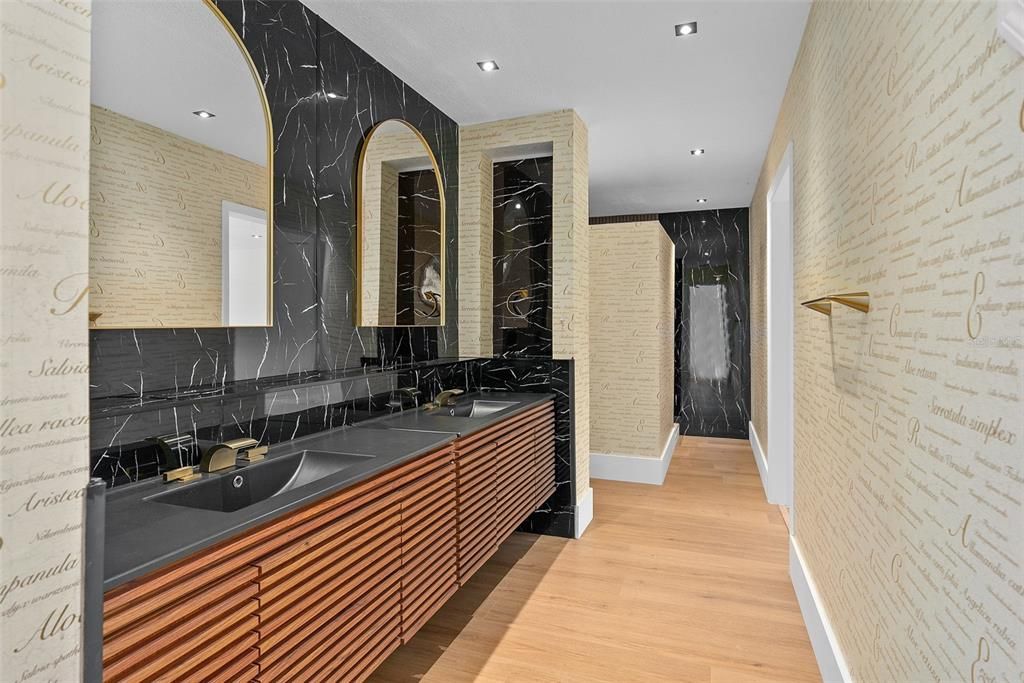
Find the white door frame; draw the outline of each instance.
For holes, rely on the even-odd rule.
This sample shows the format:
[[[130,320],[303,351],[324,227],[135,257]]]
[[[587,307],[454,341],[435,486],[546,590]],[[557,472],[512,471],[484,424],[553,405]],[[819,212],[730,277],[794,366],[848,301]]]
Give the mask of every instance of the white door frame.
[[[766,278],[767,292],[767,402],[768,436],[766,460],[767,470],[766,493],[769,502],[792,507],[793,501],[794,413],[794,310],[795,306],[793,241],[794,201],[793,145],[790,141],[777,169],[767,196]]]

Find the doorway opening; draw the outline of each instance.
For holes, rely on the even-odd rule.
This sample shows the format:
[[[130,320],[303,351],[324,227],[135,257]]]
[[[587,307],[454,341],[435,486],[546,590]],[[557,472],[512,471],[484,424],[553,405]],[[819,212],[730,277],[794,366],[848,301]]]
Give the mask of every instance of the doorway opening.
[[[794,403],[794,296],[793,223],[794,215],[793,146],[790,142],[776,172],[767,196],[767,402],[768,423],[765,490],[769,501],[789,508],[790,532],[795,524],[793,510]]]

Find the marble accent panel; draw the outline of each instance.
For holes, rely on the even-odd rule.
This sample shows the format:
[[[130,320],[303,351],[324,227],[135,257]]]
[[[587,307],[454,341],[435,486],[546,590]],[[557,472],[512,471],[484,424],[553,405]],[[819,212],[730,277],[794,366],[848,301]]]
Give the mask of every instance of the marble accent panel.
[[[1019,681],[1024,667],[1024,459],[1024,373],[1024,59],[996,34],[996,2],[932,3],[814,3],[753,198],[750,229],[755,263],[751,290],[759,299],[755,329],[764,327],[766,191],[789,144],[793,143],[795,299],[799,302],[832,293],[868,290],[871,310],[866,314],[837,305],[830,318],[800,305],[795,310],[794,534],[854,681]],[[763,447],[768,445],[765,337],[754,335],[754,422]]]
[[[317,369],[334,369],[358,366],[361,357],[376,355],[389,361],[408,361],[459,356],[458,310],[458,248],[459,146],[457,124],[333,27],[318,18],[317,62],[323,96],[318,97],[316,131],[313,135],[317,149],[318,169],[315,173],[319,222],[317,275],[320,283],[318,354]],[[401,328],[361,328],[353,325],[353,297],[357,295],[354,263],[356,207],[355,181],[359,152],[367,134],[376,123],[395,118],[405,120],[422,133],[438,163],[446,206],[446,231],[445,318],[443,326],[407,333]],[[417,355],[392,357],[378,355],[393,350]],[[388,337],[411,338],[410,344],[393,343]]]
[[[550,357],[552,353],[552,161],[549,156],[494,164],[493,201],[493,325],[494,355],[504,357],[521,356]]]
[[[88,0],[62,2],[26,1],[0,3],[0,116],[3,132],[0,148],[0,454],[0,681],[78,681],[83,673],[83,511],[88,472],[88,283],[89,103],[91,6]]]
[[[227,387],[165,394],[153,393],[141,401],[133,397],[111,398],[92,402],[91,473],[115,485],[137,481],[180,466],[198,464],[204,447],[214,442],[249,435],[269,445],[387,415],[417,406],[411,402],[404,402],[396,390],[403,387],[419,387],[422,392],[420,406],[444,388],[477,386],[474,373],[467,361],[440,360],[408,366],[309,374],[292,380],[281,378],[235,383]],[[190,436],[192,445],[170,462],[163,462],[152,436]]]
[[[659,458],[674,427],[673,395],[674,331],[675,303],[674,246],[658,221],[591,225],[591,300],[590,331],[591,341],[590,432],[591,448],[598,453]]]
[[[681,435],[736,438],[747,438],[750,415],[750,343],[748,257],[748,208],[660,214],[659,219],[675,246],[676,268],[676,305],[675,412]]]

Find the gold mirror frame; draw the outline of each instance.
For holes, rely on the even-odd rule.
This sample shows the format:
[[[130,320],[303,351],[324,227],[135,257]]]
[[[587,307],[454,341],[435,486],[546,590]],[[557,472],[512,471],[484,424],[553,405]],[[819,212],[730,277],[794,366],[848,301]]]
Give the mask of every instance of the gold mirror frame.
[[[357,195],[356,209],[355,272],[355,314],[354,319],[356,327],[387,328],[395,327],[400,328],[410,327],[415,328],[443,327],[445,323],[446,297],[446,227],[447,219],[445,191],[442,174],[432,149],[423,135],[412,123],[400,118],[389,118],[376,123],[365,136],[358,159],[356,183]],[[362,300],[363,274],[363,189],[364,163],[367,150],[374,134],[380,127],[390,122],[396,122],[405,126],[416,135],[428,157],[438,185],[440,205],[440,278],[441,284],[440,301],[438,305],[437,323],[427,324],[383,325],[368,325],[364,323]]]
[[[103,312],[89,312],[89,330],[165,329],[222,329],[245,328],[270,328],[274,326],[274,282],[273,278],[274,256],[274,154],[273,141],[274,137],[271,113],[267,96],[255,64],[243,41],[227,18],[213,0],[201,0],[230,36],[248,66],[258,93],[264,116],[266,136],[267,208],[267,281],[269,289],[267,300],[267,323],[262,325],[174,326],[155,325],[151,326],[105,326],[97,323]]]

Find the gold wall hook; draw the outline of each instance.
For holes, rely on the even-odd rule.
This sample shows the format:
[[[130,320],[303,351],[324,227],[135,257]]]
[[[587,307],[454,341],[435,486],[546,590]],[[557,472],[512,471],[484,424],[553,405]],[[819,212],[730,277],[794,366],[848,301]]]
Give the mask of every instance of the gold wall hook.
[[[800,303],[802,305],[823,314],[830,316],[832,311],[832,304],[837,303],[861,312],[866,313],[870,311],[869,296],[869,292],[853,292],[851,293],[832,294],[806,301]]]

